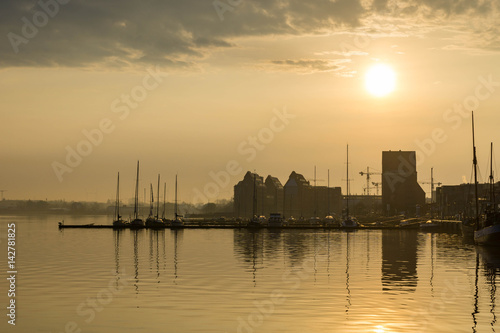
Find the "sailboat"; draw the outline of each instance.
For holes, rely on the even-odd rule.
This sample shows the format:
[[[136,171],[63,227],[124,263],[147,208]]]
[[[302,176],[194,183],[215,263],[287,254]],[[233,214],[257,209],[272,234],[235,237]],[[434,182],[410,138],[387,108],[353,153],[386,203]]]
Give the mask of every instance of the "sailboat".
[[[252,213],[252,217],[249,222],[247,226],[253,228],[259,228],[264,227],[265,217],[263,216],[257,216],[256,211],[257,202],[256,191],[256,175],[254,172],[253,177],[253,196]]]
[[[121,216],[120,217],[119,208],[120,203],[119,196],[119,173],[118,171],[117,184],[116,204],[115,207],[115,219],[113,222],[113,227],[116,228],[120,228],[127,227],[129,223],[129,222],[123,220]]]
[[[137,163],[137,169],[136,186],[135,191],[134,212],[134,218],[130,223],[130,228],[132,229],[136,229],[143,228],[144,226],[144,222],[143,220],[139,218],[138,203],[139,197],[138,199],[139,183],[139,160]]]
[[[500,214],[497,209],[494,197],[494,183],[492,165],[492,161],[490,168],[490,207],[486,210],[484,215],[480,216],[479,212],[478,193],[477,186],[478,188],[477,175],[477,163],[475,142],[474,135],[474,123],[473,112],[472,115],[472,123],[473,145],[473,160],[475,184],[475,203],[476,209],[474,239],[474,243],[481,245],[493,245],[500,246]],[[491,145],[491,161],[493,158],[493,145]]]
[[[152,184],[150,185],[151,187],[151,198],[150,215],[146,221],[146,227],[151,228],[163,228],[166,226],[162,219],[159,218],[159,199],[160,179],[160,175],[158,175],[158,182],[157,201],[156,214],[157,215],[153,216],[153,206],[154,198],[153,193]]]
[[[170,222],[170,220],[169,220],[165,217],[166,211],[166,183],[164,183],[164,193],[163,198],[164,198],[163,202],[163,206],[162,219],[161,219],[167,226]]]
[[[350,216],[349,211],[349,197],[350,193],[349,178],[349,163],[348,156],[349,158],[348,149],[348,144],[347,146],[347,178],[346,182],[347,184],[346,205],[346,214],[344,219],[341,223],[341,227],[344,228],[355,228],[359,226],[358,222],[352,217]]]
[[[184,223],[182,219],[182,215],[179,215],[178,212],[177,193],[177,176],[176,174],[175,189],[175,194],[174,213],[175,216],[174,220],[171,221],[171,227],[175,228],[176,227],[184,227]]]

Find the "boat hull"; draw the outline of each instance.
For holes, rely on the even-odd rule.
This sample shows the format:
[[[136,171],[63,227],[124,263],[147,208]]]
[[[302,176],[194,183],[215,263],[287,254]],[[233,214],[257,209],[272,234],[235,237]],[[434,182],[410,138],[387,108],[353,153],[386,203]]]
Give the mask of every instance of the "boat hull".
[[[130,228],[131,229],[140,229],[145,227],[144,221],[139,219],[138,219],[131,221],[129,226]]]
[[[474,241],[479,245],[489,245],[500,246],[500,224],[494,224],[496,225],[489,226],[481,229],[474,232]]]
[[[129,227],[129,223],[125,221],[119,220],[115,221],[113,221],[113,228],[125,228]]]
[[[145,224],[145,225],[147,228],[156,229],[162,229],[166,227],[168,225],[161,220],[157,220],[153,219],[151,220],[147,220]]]
[[[176,219],[171,221],[170,226],[172,228],[182,228],[184,227],[184,223],[183,221],[179,219]]]

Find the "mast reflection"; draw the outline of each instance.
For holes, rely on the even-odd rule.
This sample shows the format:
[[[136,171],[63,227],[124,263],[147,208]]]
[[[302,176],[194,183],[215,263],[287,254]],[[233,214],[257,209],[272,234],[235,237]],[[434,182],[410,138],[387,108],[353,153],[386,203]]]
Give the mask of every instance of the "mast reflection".
[[[473,328],[474,332],[477,325],[477,319],[476,317],[479,312],[478,302],[479,302],[479,269],[480,263],[479,258],[480,256],[483,266],[484,275],[486,282],[486,284],[489,290],[489,303],[491,318],[490,325],[493,332],[495,331],[495,325],[497,321],[496,312],[496,277],[500,270],[500,248],[496,247],[489,247],[477,246],[476,249],[477,253],[476,258],[476,273],[475,286],[474,307],[473,318],[474,326]]]
[[[130,230],[133,234],[133,240],[134,260],[134,268],[135,272],[134,279],[134,285],[136,293],[137,295],[139,292],[139,277],[138,279],[139,273],[139,269],[138,240],[138,234],[143,231],[139,229],[135,229],[137,230]]]
[[[178,272],[178,251],[179,245],[182,241],[183,233],[183,229],[179,229],[175,228],[170,230],[172,235],[173,233],[174,243],[174,258],[173,256],[174,262],[173,260],[174,268],[174,281],[173,279],[174,284],[177,284]]]

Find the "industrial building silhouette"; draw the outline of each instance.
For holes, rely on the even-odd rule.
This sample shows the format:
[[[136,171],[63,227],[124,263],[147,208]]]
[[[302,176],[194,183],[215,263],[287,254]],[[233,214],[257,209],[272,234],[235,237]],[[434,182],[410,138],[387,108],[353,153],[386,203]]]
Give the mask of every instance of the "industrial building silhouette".
[[[292,171],[284,187],[279,179],[270,175],[265,179],[256,173],[248,171],[242,180],[234,186],[234,208],[235,216],[243,218],[250,218],[254,215],[263,215],[268,217],[272,213],[279,213],[286,217],[303,218],[308,219],[312,217],[324,218],[329,215],[341,216],[344,198],[340,187],[314,186],[301,174]],[[425,202],[425,192],[417,182],[416,157],[416,151],[403,151],[382,151],[382,213],[389,215],[394,215],[402,213],[413,215],[423,213]],[[358,201],[363,200],[368,207],[375,207],[380,197],[376,196],[354,196],[350,198]]]
[[[278,178],[268,175],[265,181],[263,177],[255,173],[248,171],[241,182],[234,186],[234,207],[236,216],[244,218],[250,218],[254,215],[261,215],[268,216],[272,213],[279,213],[288,218],[292,217],[297,218],[324,217],[330,215],[340,215],[342,210],[342,196],[341,187],[313,186],[306,180],[302,174],[298,174],[294,170],[290,175],[288,180],[283,187]]]

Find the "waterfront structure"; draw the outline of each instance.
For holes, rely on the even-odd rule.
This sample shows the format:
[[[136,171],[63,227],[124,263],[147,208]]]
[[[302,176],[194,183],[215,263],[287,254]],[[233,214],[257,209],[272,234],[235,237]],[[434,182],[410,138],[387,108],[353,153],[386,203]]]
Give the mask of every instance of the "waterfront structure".
[[[416,151],[382,151],[382,203],[384,211],[389,215],[393,215],[401,213],[412,215],[421,214],[425,203],[425,192],[417,182],[416,155]]]
[[[256,215],[264,215],[264,208],[265,186],[263,178],[255,173],[248,171],[245,175],[242,181],[238,182],[234,187],[234,206],[235,216],[249,219]]]
[[[234,206],[235,216],[247,219],[251,218],[254,214],[269,217],[271,213],[279,213],[288,218],[292,217],[308,219],[312,217],[324,218],[329,215],[340,215],[342,208],[342,195],[340,187],[313,186],[307,181],[303,175],[292,171],[284,187],[278,178],[268,175],[264,183],[264,178],[255,173],[248,171],[240,182],[234,186]],[[255,204],[254,201],[254,189],[255,191]]]
[[[461,219],[465,216],[475,216],[475,204],[474,183],[465,183],[458,185],[447,185],[436,188],[436,202],[442,218],[448,218]],[[490,188],[490,183],[482,183],[478,185],[478,199],[482,208],[489,203],[488,199]],[[496,197],[500,197],[500,182],[496,182],[494,188]]]
[[[355,216],[358,215],[364,215],[379,212],[382,205],[382,196],[378,195],[365,195],[351,194],[349,197],[349,209],[351,214]],[[346,206],[346,199],[344,196],[343,204],[344,210]]]
[[[284,189],[283,185],[281,183],[278,178],[269,175],[265,181],[265,206],[264,211],[271,213],[278,213],[283,215]]]

